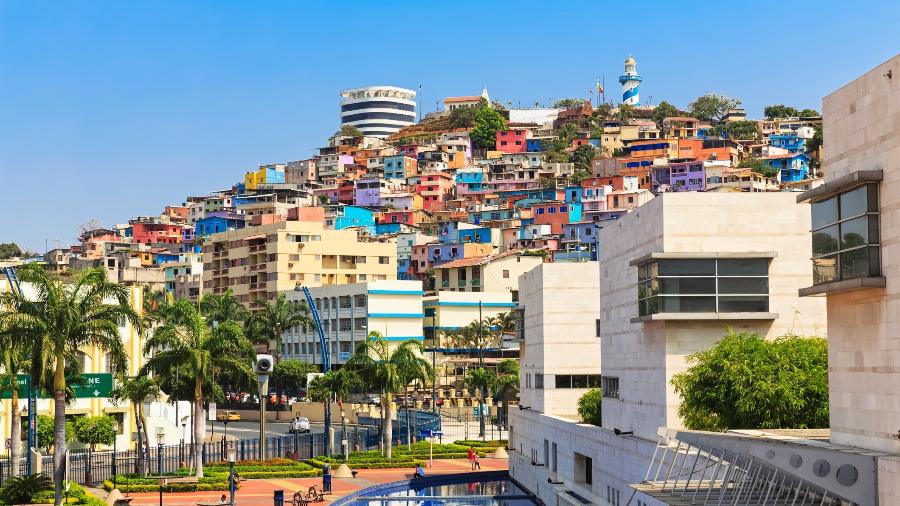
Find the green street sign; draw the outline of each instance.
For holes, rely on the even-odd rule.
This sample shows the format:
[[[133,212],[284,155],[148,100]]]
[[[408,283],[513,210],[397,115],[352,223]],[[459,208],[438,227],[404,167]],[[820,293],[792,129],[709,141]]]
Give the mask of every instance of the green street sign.
[[[72,385],[73,390],[76,398],[108,398],[113,386],[113,379],[111,373],[87,373],[81,375],[84,380],[82,384]],[[29,376],[25,375],[17,375],[17,379],[19,387],[18,395],[20,399],[27,399],[28,384],[30,380]],[[0,395],[0,399],[10,399],[12,396],[10,391],[3,391]],[[42,392],[38,395],[42,398],[49,398]]]

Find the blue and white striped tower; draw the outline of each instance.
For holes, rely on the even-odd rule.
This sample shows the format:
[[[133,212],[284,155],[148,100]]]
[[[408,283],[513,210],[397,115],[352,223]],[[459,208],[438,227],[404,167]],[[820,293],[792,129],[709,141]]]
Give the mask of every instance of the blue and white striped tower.
[[[637,74],[636,65],[636,60],[630,55],[625,59],[624,66],[624,75],[619,77],[619,81],[623,88],[623,92],[622,103],[632,105],[639,105],[639,85],[643,78]]]

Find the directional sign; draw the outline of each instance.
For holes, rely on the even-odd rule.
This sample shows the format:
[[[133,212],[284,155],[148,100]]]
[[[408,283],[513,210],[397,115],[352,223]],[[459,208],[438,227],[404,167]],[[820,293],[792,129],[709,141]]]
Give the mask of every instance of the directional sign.
[[[71,386],[74,392],[76,398],[108,398],[113,386],[112,373],[87,373],[82,375],[83,381],[76,385]],[[25,375],[17,375],[17,379],[19,386],[19,398],[23,399],[27,398],[28,384],[30,380],[29,376]],[[5,391],[0,394],[0,398],[5,399],[11,398],[11,392]],[[41,397],[47,398],[48,396],[41,393]]]

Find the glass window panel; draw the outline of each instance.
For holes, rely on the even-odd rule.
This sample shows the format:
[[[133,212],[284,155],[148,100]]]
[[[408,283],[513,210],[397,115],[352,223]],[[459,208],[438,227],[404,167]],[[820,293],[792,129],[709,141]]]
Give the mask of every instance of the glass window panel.
[[[839,254],[841,279],[847,279],[861,277],[869,276],[869,256],[867,248],[861,248]]]
[[[718,276],[768,276],[768,269],[769,259],[762,258],[756,259],[718,259]]]
[[[555,375],[555,388],[570,388],[571,384],[572,376],[570,375]]]
[[[837,221],[837,198],[835,197],[830,198],[830,199],[815,203],[811,205],[812,229],[814,230],[834,222]]]
[[[816,256],[827,254],[837,251],[839,242],[838,237],[838,225],[832,225],[832,226],[818,230],[812,234],[813,255]]]
[[[861,217],[840,223],[841,242],[840,249],[846,249],[853,248],[865,245],[868,241],[868,230],[869,228],[867,215]]]
[[[867,196],[867,189],[864,185],[858,188],[849,192],[843,193],[839,196],[840,200],[840,218],[844,219],[864,213],[868,209]]]
[[[768,294],[768,278],[764,277],[734,277],[732,278],[719,278],[718,285],[720,294]]]
[[[715,276],[715,259],[664,259],[657,262],[658,268],[658,275],[663,276]]]
[[[768,312],[768,296],[723,296],[719,298],[719,312]]]
[[[587,375],[572,375],[572,388],[588,388],[588,382]]]
[[[659,278],[658,280],[660,293],[677,295],[682,294],[714,294],[716,285],[715,278],[711,277],[707,278],[695,278],[686,277],[682,278]]]
[[[838,276],[837,269],[837,255],[831,255],[833,256],[818,258],[813,260],[813,266],[814,284],[817,284],[829,282],[837,280]]]
[[[589,388],[599,388],[601,385],[601,376],[599,375],[589,375],[588,378],[588,384]]]
[[[657,297],[660,308],[660,312],[690,313],[695,312],[716,312],[715,296],[662,296]]]

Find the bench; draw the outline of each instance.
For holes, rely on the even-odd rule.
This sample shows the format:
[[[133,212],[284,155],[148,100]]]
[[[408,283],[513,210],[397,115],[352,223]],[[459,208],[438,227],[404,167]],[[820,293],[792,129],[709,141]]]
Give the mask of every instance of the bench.
[[[224,504],[228,504],[217,501],[208,501],[206,502],[197,502],[196,505],[199,506],[221,506]]]

